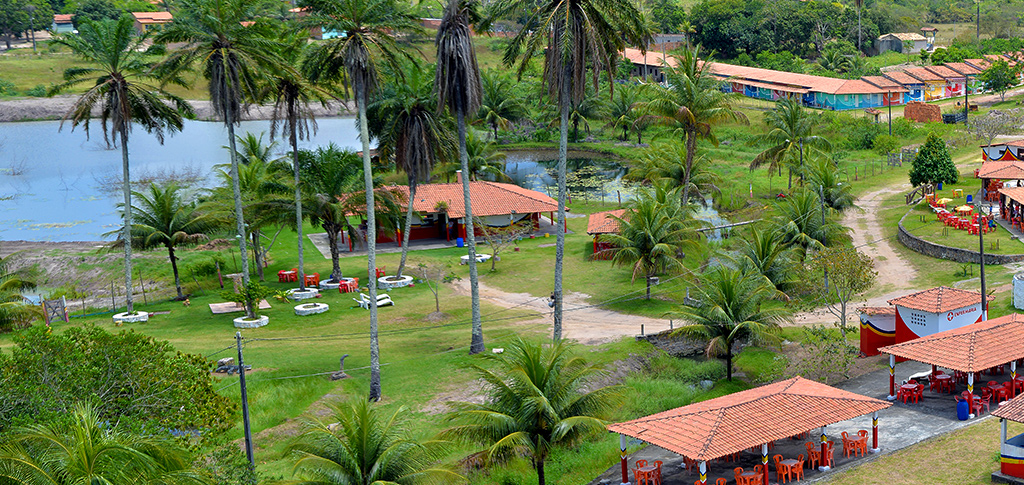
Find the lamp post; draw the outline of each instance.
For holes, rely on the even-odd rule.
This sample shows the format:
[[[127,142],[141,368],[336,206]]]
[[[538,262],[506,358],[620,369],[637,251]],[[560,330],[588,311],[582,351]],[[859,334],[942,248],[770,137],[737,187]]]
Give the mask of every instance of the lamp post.
[[[892,114],[892,100],[891,91],[886,93],[887,98],[886,103],[888,107],[888,131],[889,136],[892,136],[892,120],[891,122]]]
[[[38,8],[34,5],[29,4],[25,8],[30,14],[30,24],[29,29],[32,41],[33,53],[36,53],[36,41],[34,35],[35,28],[34,27],[34,12]]]

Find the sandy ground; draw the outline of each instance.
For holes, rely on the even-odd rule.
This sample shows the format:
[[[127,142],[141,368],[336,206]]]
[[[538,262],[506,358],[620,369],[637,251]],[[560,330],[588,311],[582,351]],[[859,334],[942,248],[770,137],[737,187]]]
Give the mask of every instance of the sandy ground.
[[[70,95],[47,98],[26,98],[0,101],[0,122],[53,119],[61,119],[73,105],[78,98]],[[338,101],[330,104],[326,108],[316,104],[312,108],[317,117],[344,116],[354,115],[346,103]],[[205,100],[193,100],[189,102],[193,106],[198,120],[214,120],[215,118],[210,102]],[[261,120],[270,119],[273,109],[272,105],[253,106],[243,117],[244,120]],[[95,115],[100,114],[96,110]]]
[[[874,260],[877,277],[875,287],[884,289],[885,293],[867,299],[861,298],[850,302],[847,309],[847,323],[857,323],[857,308],[865,306],[887,306],[887,301],[906,294],[911,290],[917,290],[910,283],[917,275],[916,270],[893,249],[894,239],[885,237],[878,215],[884,199],[896,193],[903,193],[910,189],[910,184],[901,184],[883,188],[865,195],[856,201],[859,208],[848,211],[841,224],[850,228],[854,246]],[[835,322],[838,318],[824,308],[796,314],[794,318],[794,324],[800,326]]]
[[[640,335],[642,324],[646,333],[654,333],[669,329],[669,321],[665,320],[619,313],[592,306],[587,301],[588,295],[569,291],[564,298],[563,329],[563,337],[574,340],[586,345],[594,345],[617,340],[623,336]],[[510,293],[489,286],[481,282],[479,285],[480,299],[504,308],[520,308],[540,312],[543,316],[536,319],[519,321],[518,324],[529,325],[540,323],[551,323],[550,309],[547,297],[535,297],[527,293]],[[454,287],[459,294],[468,296],[471,292],[468,278],[455,283]]]

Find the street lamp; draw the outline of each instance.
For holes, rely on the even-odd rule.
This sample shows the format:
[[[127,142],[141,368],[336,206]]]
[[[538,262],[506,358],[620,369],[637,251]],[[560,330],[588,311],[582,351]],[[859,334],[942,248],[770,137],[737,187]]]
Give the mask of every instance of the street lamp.
[[[34,27],[34,13],[38,7],[34,5],[29,4],[25,8],[30,14],[30,24],[29,28],[32,41],[33,53],[36,53],[36,41],[34,35],[35,28]]]

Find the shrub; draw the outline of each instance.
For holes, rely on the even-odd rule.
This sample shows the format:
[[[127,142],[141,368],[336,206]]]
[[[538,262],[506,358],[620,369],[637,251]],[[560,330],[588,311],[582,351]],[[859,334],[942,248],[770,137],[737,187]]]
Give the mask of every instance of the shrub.
[[[0,79],[0,95],[15,95],[15,83],[11,82],[4,79]]]
[[[546,142],[550,141],[552,136],[551,132],[547,129],[538,129],[534,131],[531,137],[533,141],[538,142]]]
[[[896,151],[899,147],[899,143],[896,137],[884,134],[876,136],[873,142],[873,150],[880,155],[885,155]]]
[[[846,148],[853,150],[869,149],[873,147],[873,143],[875,138],[882,133],[882,126],[866,118],[859,118],[850,123],[846,124],[844,131],[848,134],[845,142]]]
[[[903,117],[892,119],[892,132],[894,136],[904,138],[909,137],[915,132],[915,127],[912,122]]]
[[[211,276],[216,274],[217,263],[219,263],[223,268],[226,262],[223,256],[217,252],[207,257],[196,260],[186,266],[185,269],[196,276]]]
[[[40,84],[26,91],[25,95],[32,97],[47,97],[47,86]]]

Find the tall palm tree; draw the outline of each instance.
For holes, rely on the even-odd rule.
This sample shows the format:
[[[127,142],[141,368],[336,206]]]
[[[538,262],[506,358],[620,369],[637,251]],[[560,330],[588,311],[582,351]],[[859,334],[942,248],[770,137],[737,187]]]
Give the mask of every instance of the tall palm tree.
[[[831,150],[831,144],[826,138],[812,134],[813,129],[817,123],[817,119],[806,111],[798,100],[786,98],[778,101],[772,111],[765,113],[764,121],[770,131],[754,138],[752,143],[766,143],[771,146],[756,156],[750,165],[750,170],[754,170],[766,163],[770,163],[769,171],[787,164],[791,166],[789,177],[789,189],[792,189],[793,167],[794,164],[798,175],[802,181],[804,174],[805,149],[809,149],[817,155]]]
[[[775,228],[760,229],[755,225],[751,230],[750,236],[744,240],[737,256],[739,259],[738,266],[745,271],[753,271],[762,275],[780,292],[788,291],[797,281],[796,267],[792,257],[792,251],[786,243],[783,234]]]
[[[776,201],[777,223],[786,243],[799,250],[802,258],[806,258],[808,251],[822,248],[846,241],[850,238],[847,233],[849,229],[837,223],[823,210],[824,205],[818,195],[806,189],[799,189],[784,199]]]
[[[679,188],[668,190],[657,186],[653,191],[641,191],[630,209],[621,217],[615,217],[619,227],[618,233],[601,235],[601,240],[610,244],[610,248],[595,253],[594,257],[605,259],[609,255],[614,266],[632,266],[632,281],[639,277],[644,277],[646,281],[646,298],[650,299],[651,278],[667,271],[678,271],[683,269],[682,258],[684,246],[696,238],[692,223],[688,225],[684,218],[686,208],[680,205]]]
[[[487,399],[482,403],[454,402],[455,410],[447,418],[457,424],[443,431],[440,436],[487,446],[482,455],[489,461],[501,461],[526,455],[537,472],[539,485],[545,485],[545,463],[554,446],[570,446],[604,431],[609,413],[620,400],[617,386],[586,390],[593,380],[604,373],[599,368],[572,354],[572,349],[567,343],[557,342],[547,346],[534,345],[517,339],[505,349],[503,354],[486,356],[497,364],[486,367],[473,364],[472,368],[487,385]]]
[[[350,150],[343,150],[332,142],[325,147],[321,146],[314,150],[299,150],[299,159],[301,178],[306,182],[302,184],[304,210],[313,224],[321,226],[327,233],[332,263],[331,281],[339,281],[343,276],[339,263],[338,235],[343,231],[350,230],[348,207],[342,197],[358,191],[363,188],[363,175],[360,156]]]
[[[35,424],[13,429],[6,435],[0,450],[0,482],[22,485],[90,483],[158,483],[170,485],[201,485],[213,482],[205,474],[192,468],[189,453],[170,439],[136,435],[122,431],[87,406],[78,405],[68,421],[45,424]]]
[[[676,67],[666,66],[665,70],[668,87],[659,90],[652,100],[644,104],[654,122],[670,127],[684,142],[686,150],[683,190],[683,201],[689,202],[689,181],[696,153],[698,139],[704,139],[717,146],[718,140],[713,131],[715,125],[728,120],[746,120],[740,112],[733,110],[729,97],[719,89],[719,82],[712,74],[713,55],[709,53],[704,59],[700,59],[701,51],[700,45],[695,47],[684,49],[683,55],[675,58]]]
[[[634,181],[652,184],[668,184],[674,187],[682,188],[687,176],[685,162],[685,146],[677,144],[643,150],[638,157],[630,162],[630,169],[625,178]],[[710,168],[711,160],[705,156],[698,156],[691,167],[689,177],[689,190],[702,204],[706,204],[710,196],[722,192],[718,186],[721,182],[721,177]],[[678,191],[681,200],[682,191]]]
[[[148,193],[132,192],[136,199],[134,210],[136,214],[132,229],[132,245],[139,249],[144,250],[162,246],[167,249],[172,269],[178,300],[184,300],[175,251],[177,247],[193,245],[208,238],[208,234],[217,228],[212,216],[199,212],[195,203],[185,201],[180,187],[173,183],[161,187],[155,184],[150,185]],[[124,244],[124,240],[120,239],[120,244]]]
[[[861,11],[863,3],[863,0],[854,0],[855,5],[857,9],[858,19],[858,44],[857,42],[858,55],[863,52],[862,47],[862,41],[861,18]]]
[[[308,81],[297,70],[301,63],[302,49],[308,37],[305,32],[288,34],[282,33],[287,36],[282,43],[280,56],[288,68],[280,70],[272,74],[272,82],[268,84],[266,94],[274,100],[274,109],[272,113],[271,134],[272,139],[279,131],[283,137],[286,133],[291,151],[294,183],[295,224],[297,235],[297,243],[298,259],[297,263],[299,290],[305,290],[303,220],[298,141],[309,139],[311,133],[315,133],[317,126],[311,104],[318,103],[326,107],[330,94],[324,89]]]
[[[419,442],[409,438],[410,430],[404,423],[405,407],[399,407],[389,414],[369,404],[368,400],[355,400],[349,403],[336,403],[329,405],[330,413],[326,420],[309,417],[303,424],[303,432],[288,449],[296,458],[292,474],[298,475],[297,485],[355,485],[436,483],[451,484],[466,483],[465,478],[453,471],[433,466],[443,455],[442,443],[434,441]]]
[[[181,0],[175,21],[165,26],[154,39],[160,43],[184,43],[184,47],[174,50],[161,65],[161,71],[170,76],[176,76],[187,70],[196,69],[207,79],[210,99],[215,114],[222,119],[227,129],[230,158],[230,177],[232,184],[236,229],[244,285],[249,283],[248,255],[246,242],[248,234],[245,226],[240,188],[238,182],[238,160],[236,146],[235,126],[241,122],[242,112],[251,101],[258,99],[263,72],[276,72],[287,68],[277,54],[280,50],[277,42],[264,36],[265,29],[247,25],[255,18],[255,0]]]
[[[640,116],[638,108],[638,104],[643,98],[644,91],[648,85],[635,85],[625,84],[620,86],[616,92],[612,94],[610,102],[607,105],[605,110],[609,120],[604,128],[622,128],[622,134],[621,140],[626,142],[630,130],[633,129],[637,120]]]
[[[516,91],[512,78],[499,70],[483,71],[481,78],[481,103],[476,115],[476,123],[485,124],[491,127],[494,141],[497,141],[498,129],[507,129],[512,122],[525,118],[528,114],[528,110],[522,99]]]
[[[144,51],[145,35],[135,36],[132,17],[126,16],[118,20],[99,23],[86,21],[80,25],[78,35],[57,35],[53,42],[65,46],[92,66],[69,68],[64,73],[64,82],[49,90],[51,95],[88,83],[90,87],[72,106],[62,119],[61,125],[70,120],[73,129],[82,124],[88,137],[93,110],[98,107],[105,141],[110,142],[108,134],[111,130],[120,141],[121,148],[124,206],[123,236],[126,240],[132,223],[129,154],[128,142],[133,122],[157,137],[162,144],[166,132],[175,133],[183,128],[183,118],[193,118],[193,111],[186,101],[162,89],[157,78],[152,75]],[[127,312],[133,312],[131,245],[124,245],[124,268]],[[183,85],[181,78],[172,76],[166,80],[172,84]]]
[[[839,172],[834,162],[830,158],[822,157],[811,163],[808,173],[808,188],[822,199],[825,206],[837,212],[843,212],[850,208],[855,207],[854,202],[855,198],[852,192],[852,185],[841,181]]]
[[[0,257],[0,331],[8,331],[28,325],[33,319],[43,316],[40,306],[29,303],[23,295],[23,291],[35,289],[37,284],[10,270],[11,262],[16,258],[15,253],[4,257]]]
[[[778,297],[777,291],[762,274],[720,266],[710,272],[703,275],[697,288],[696,304],[683,306],[679,311],[670,313],[673,317],[685,320],[688,324],[678,329],[674,333],[709,342],[705,353],[710,357],[724,356],[727,368],[727,379],[731,381],[733,348],[737,341],[747,340],[756,345],[762,345],[777,342],[778,325],[792,318],[788,310],[780,306],[764,305],[767,301]]]
[[[378,155],[385,160],[394,159],[397,170],[405,173],[408,179],[409,195],[402,241],[401,260],[395,276],[401,277],[406,265],[414,212],[413,205],[418,185],[429,181],[435,163],[450,157],[455,150],[452,134],[437,108],[437,101],[433,91],[432,76],[418,65],[411,65],[406,70],[405,82],[390,83],[379,90],[369,107],[368,116],[379,130],[371,130],[371,134],[379,140]]]
[[[339,36],[318,44],[311,49],[302,66],[310,81],[318,83],[339,82],[346,87],[344,94],[351,87],[358,114],[358,123],[362,148],[364,191],[366,199],[368,270],[367,284],[370,301],[376,301],[376,242],[377,228],[367,116],[367,107],[371,95],[378,83],[378,74],[383,66],[391,72],[401,76],[400,58],[409,59],[409,54],[397,45],[394,33],[415,30],[419,27],[414,17],[400,10],[394,0],[310,0],[306,2],[309,14],[305,20],[306,24],[337,32]],[[377,309],[375,305],[370,305],[370,320],[371,371],[369,399],[376,401],[381,397]]]
[[[440,23],[435,41],[437,49],[437,64],[435,80],[435,88],[438,99],[438,106],[447,108],[456,115],[460,164],[462,168],[462,180],[465,214],[464,219],[471,291],[471,309],[472,323],[470,355],[485,351],[480,312],[475,230],[471,202],[468,157],[466,146],[466,117],[479,109],[481,100],[481,85],[479,69],[471,38],[470,24],[480,21],[478,9],[479,5],[476,0],[448,0]]]
[[[502,18],[527,13],[526,28],[521,29],[510,41],[503,55],[504,64],[511,66],[518,61],[519,77],[527,69],[535,55],[541,51],[545,53],[544,81],[550,97],[556,100],[560,113],[559,154],[557,172],[558,198],[558,214],[554,276],[554,291],[553,338],[560,341],[562,330],[562,278],[565,240],[566,166],[570,109],[582,100],[586,94],[585,81],[589,69],[595,89],[601,72],[607,73],[610,79],[614,74],[616,58],[626,45],[646,45],[650,34],[634,1],[623,0],[500,0],[493,4],[491,18]]]

